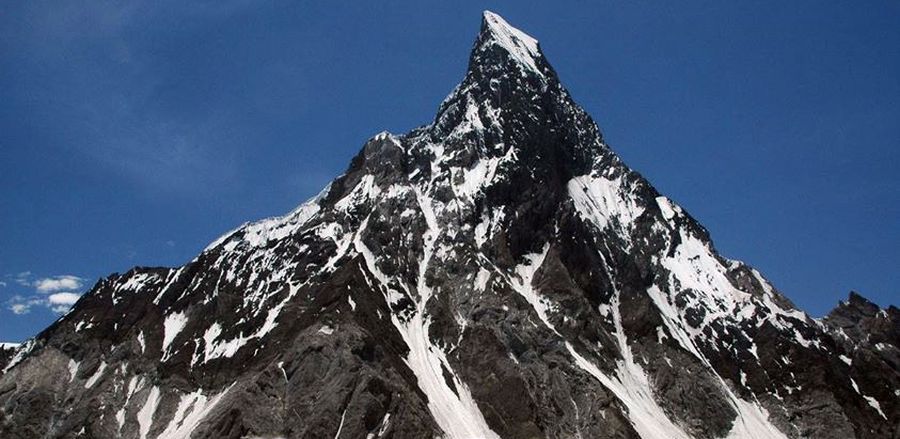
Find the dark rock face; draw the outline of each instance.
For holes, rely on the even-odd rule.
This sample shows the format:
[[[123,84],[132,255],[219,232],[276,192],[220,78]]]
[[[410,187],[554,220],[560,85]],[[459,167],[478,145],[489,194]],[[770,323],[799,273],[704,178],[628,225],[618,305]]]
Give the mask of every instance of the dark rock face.
[[[847,301],[842,302],[823,319],[824,325],[832,335],[838,350],[842,352],[838,358],[849,367],[839,379],[850,380],[854,393],[849,395],[848,406],[861,395],[867,404],[848,410],[850,418],[861,418],[863,427],[871,437],[898,437],[900,433],[900,381],[897,374],[900,369],[900,310],[894,306],[882,309],[855,292],[851,292]],[[885,420],[873,415],[873,408],[877,412],[889,420],[885,425]]]
[[[595,123],[569,96],[534,40],[487,12],[463,81],[441,105],[433,123],[402,135],[381,133],[368,141],[346,171],[318,196],[287,215],[244,225],[213,243],[191,262],[180,268],[138,268],[100,281],[68,314],[16,351],[0,379],[0,437],[236,438],[241,437],[660,438],[899,437],[898,309],[881,310],[854,296],[823,321],[811,320],[748,265],[719,256],[703,226],[627,166],[607,147]]]
[[[4,369],[6,366],[12,359],[18,346],[14,344],[8,344],[0,343],[0,370]]]

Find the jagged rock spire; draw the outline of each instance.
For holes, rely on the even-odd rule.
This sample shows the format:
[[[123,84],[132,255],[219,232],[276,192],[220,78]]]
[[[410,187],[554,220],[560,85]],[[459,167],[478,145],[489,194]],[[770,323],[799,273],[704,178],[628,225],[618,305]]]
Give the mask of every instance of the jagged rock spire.
[[[537,95],[541,95],[551,89],[562,90],[557,81],[555,72],[543,55],[537,40],[510,25],[501,16],[489,11],[484,11],[480,30],[470,54],[467,70],[463,80],[454,91],[442,104],[435,121],[443,133],[448,133],[447,129],[459,125],[465,112],[458,114],[445,114],[454,107],[464,108],[475,107],[467,111],[471,114],[476,110],[488,110],[487,119],[496,116],[489,111],[514,106],[524,99],[530,99]]]
[[[452,140],[458,137],[466,147],[476,149],[478,156],[502,156],[508,153],[510,145],[517,145],[520,158],[532,164],[521,169],[528,174],[534,174],[534,167],[541,167],[537,174],[547,171],[564,177],[583,172],[602,161],[607,164],[614,158],[605,147],[600,130],[587,113],[574,102],[543,53],[537,40],[511,25],[497,14],[485,10],[478,35],[471,51],[467,70],[462,81],[440,106],[431,129],[432,140],[445,142],[452,148],[458,143]]]
[[[543,79],[549,67],[540,48],[538,41],[529,35],[512,26],[500,16],[490,11],[484,11],[481,29],[470,59],[470,69],[479,67],[481,64],[501,61],[497,56],[485,58],[485,54],[497,55],[502,54],[510,61],[514,62],[525,74],[531,74]]]

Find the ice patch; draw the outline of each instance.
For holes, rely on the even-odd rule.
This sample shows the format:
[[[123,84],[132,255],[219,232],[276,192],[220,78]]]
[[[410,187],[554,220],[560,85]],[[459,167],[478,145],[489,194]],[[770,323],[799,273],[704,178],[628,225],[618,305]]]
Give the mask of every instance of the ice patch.
[[[473,100],[471,96],[466,96],[466,102],[467,106],[466,111],[461,122],[456,126],[450,136],[459,135],[474,131],[479,132],[484,130],[484,126],[480,118],[478,111],[478,105]]]
[[[174,416],[165,429],[158,437],[169,439],[188,439],[196,428],[203,420],[218,404],[231,388],[231,386],[222,392],[211,397],[206,396],[199,390],[189,394],[182,395]]]
[[[788,439],[786,435],[773,426],[769,420],[768,412],[757,404],[748,402],[738,398],[733,398],[738,415],[726,439]]]
[[[281,217],[274,217],[251,223],[247,223],[223,235],[211,243],[204,249],[204,253],[209,251],[227,242],[224,248],[225,251],[232,251],[242,242],[246,242],[252,246],[261,246],[272,240],[282,239],[301,228],[320,210],[319,201],[329,192],[330,184],[314,197],[303,203],[291,212]],[[244,232],[244,240],[231,239],[239,230]]]
[[[480,292],[484,292],[487,286],[487,284],[490,278],[490,272],[483,267],[479,267],[479,270],[476,276],[474,286],[476,290]]]
[[[673,204],[666,196],[660,196],[655,199],[661,211],[663,216],[666,220],[670,220],[676,216],[676,211],[680,213],[682,209],[678,206]]]
[[[680,230],[681,240],[672,257],[667,257],[662,260],[662,265],[671,272],[673,279],[669,279],[673,286],[672,291],[678,291],[674,287],[674,281],[677,280],[682,290],[691,289],[708,299],[706,303],[716,303],[724,299],[731,305],[727,309],[733,309],[736,303],[745,301],[751,296],[735,288],[726,275],[727,269],[716,259],[708,245],[692,235]]]
[[[107,366],[107,362],[103,361],[95,372],[86,382],[84,386],[86,389],[92,387],[102,376]],[[70,365],[71,368],[71,362]]]
[[[880,416],[887,420],[888,419],[887,417],[882,410],[878,401],[874,398],[870,396],[864,395],[863,396],[863,397],[871,407],[877,411]]]
[[[230,358],[242,347],[250,340],[257,337],[257,333],[250,336],[244,336],[243,333],[232,339],[224,341],[217,341],[222,332],[221,326],[216,322],[211,325],[205,332],[203,338],[204,342],[203,363],[222,357]],[[196,363],[198,359],[196,354],[192,361],[192,365]]]
[[[496,173],[496,169],[502,158],[491,158],[489,159],[481,159],[471,168],[463,171],[463,182],[454,187],[454,192],[459,196],[470,198],[474,198],[476,194],[484,188],[489,186],[493,183]]]
[[[143,384],[143,378],[138,378],[137,376],[133,376],[128,383],[125,401],[117,412],[116,417],[118,428],[120,431],[125,422],[126,411],[132,396]]]
[[[76,377],[79,367],[79,362],[77,362],[73,359],[70,359],[68,363],[69,379],[70,384]]]
[[[141,330],[138,335],[137,339],[139,343],[140,349],[141,354],[145,353],[146,348],[144,334],[143,330]]]
[[[533,308],[542,322],[550,329],[554,332],[558,334],[555,328],[549,319],[549,313],[553,308],[552,303],[547,299],[539,295],[533,285],[534,276],[543,263],[549,250],[550,246],[548,242],[543,248],[541,253],[529,254],[524,257],[526,262],[515,267],[516,278],[510,280],[511,285],[515,291],[521,295]]]
[[[153,386],[149,392],[143,406],[138,413],[137,416],[139,427],[140,438],[145,439],[152,425],[154,416],[160,399],[160,392],[158,387]]]
[[[492,237],[495,232],[495,230],[499,228],[505,217],[505,212],[501,209],[497,209],[488,214],[487,212],[483,213],[481,220],[476,226],[474,230],[475,236],[474,236],[476,244],[479,248]]]
[[[887,419],[886,415],[882,411],[879,403],[876,399],[870,396],[864,395],[860,390],[855,380],[851,378],[850,381],[852,386],[856,393],[860,395],[864,400],[884,418]]]
[[[375,432],[371,432],[367,434],[366,439],[373,439],[382,437],[387,430],[390,424],[390,419],[391,413],[386,413],[378,427],[378,430]]]
[[[373,175],[368,174],[363,176],[350,193],[340,200],[334,206],[336,210],[345,211],[366,201],[375,199],[381,191],[379,187],[375,183]]]
[[[168,348],[175,338],[181,331],[188,321],[185,313],[180,312],[178,313],[173,313],[167,316],[164,322],[164,335],[161,349],[163,356],[160,361],[164,361],[169,357]]]
[[[576,209],[585,220],[589,221],[602,230],[610,225],[614,219],[618,221],[619,225],[627,229],[637,217],[641,215],[644,209],[636,204],[637,197],[626,196],[628,190],[621,178],[610,180],[604,177],[592,177],[588,175],[572,178],[567,184],[567,189]]]
[[[339,426],[337,431],[334,437],[334,439],[339,439],[341,433],[343,428],[347,411],[347,408],[345,408],[342,413]]]
[[[159,281],[159,276],[152,273],[135,273],[124,282],[119,284],[115,289],[112,295],[112,299],[113,305],[117,305],[121,297],[118,293],[122,291],[140,292],[145,286]]]

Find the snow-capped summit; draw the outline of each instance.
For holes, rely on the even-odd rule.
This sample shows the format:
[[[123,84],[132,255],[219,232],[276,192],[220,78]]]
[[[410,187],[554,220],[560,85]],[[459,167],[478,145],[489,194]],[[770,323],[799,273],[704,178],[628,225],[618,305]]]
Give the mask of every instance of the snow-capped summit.
[[[0,437],[240,438],[244,437],[673,438],[896,437],[900,415],[900,318],[896,307],[884,311],[854,295],[822,322],[809,318],[752,267],[719,255],[705,229],[688,212],[623,163],[602,139],[599,128],[564,88],[535,40],[487,11],[461,83],[440,105],[433,123],[404,134],[379,133],[367,141],[345,171],[315,197],[284,216],[248,223],[222,236],[182,268],[138,268],[103,279],[68,314],[14,352],[0,377]]]
[[[495,45],[507,51],[513,59],[532,71],[541,75],[541,71],[538,67],[538,59],[542,57],[537,40],[509,24],[500,16],[490,11],[485,10],[483,14],[482,35],[480,45]]]

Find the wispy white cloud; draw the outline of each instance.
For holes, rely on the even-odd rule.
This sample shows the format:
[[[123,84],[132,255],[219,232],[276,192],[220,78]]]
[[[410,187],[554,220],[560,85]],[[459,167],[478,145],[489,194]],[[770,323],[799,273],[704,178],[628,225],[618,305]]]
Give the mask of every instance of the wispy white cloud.
[[[32,307],[44,304],[45,300],[36,296],[26,297],[19,295],[14,295],[7,303],[8,309],[17,315],[21,315],[28,314],[31,310]]]
[[[5,302],[5,306],[8,310],[17,315],[29,314],[35,307],[45,307],[56,313],[63,313],[69,310],[82,295],[78,292],[84,285],[84,279],[74,275],[59,275],[46,277],[33,280],[31,272],[23,272],[13,275],[8,275],[4,277],[15,279],[16,283],[24,287],[33,288],[33,292],[27,295],[17,294],[12,296]]]
[[[19,14],[27,18],[24,24],[15,28],[25,62],[59,67],[52,82],[29,82],[21,88],[29,92],[28,98],[45,100],[65,109],[57,122],[70,137],[73,130],[80,141],[65,141],[67,146],[76,150],[110,170],[155,191],[196,194],[214,191],[233,181],[238,167],[233,149],[229,151],[227,129],[235,116],[225,108],[212,106],[204,111],[190,112],[190,118],[159,106],[167,92],[176,88],[181,78],[174,75],[156,44],[148,44],[146,39],[156,29],[165,29],[171,16],[185,17],[184,26],[204,26],[223,20],[254,6],[249,0],[234,0],[210,3],[178,2],[173,0],[120,2],[89,0],[77,5],[38,1],[24,3]]]
[[[38,292],[45,293],[50,293],[65,290],[77,290],[83,287],[83,279],[72,275],[61,275],[57,276],[40,279],[34,282],[34,286]]]
[[[81,296],[79,294],[68,292],[62,292],[58,293],[55,293],[48,296],[48,300],[49,304],[54,305],[74,305]]]
[[[48,296],[47,301],[48,306],[55,312],[59,313],[63,313],[67,311],[78,301],[81,296],[79,294],[68,292],[58,292],[60,293],[55,293]]]
[[[30,306],[22,303],[14,303],[10,305],[9,309],[15,314],[19,315],[26,314],[30,312]]]
[[[17,274],[13,276],[14,280],[20,285],[25,286],[30,286],[30,281],[31,271],[25,271]]]

